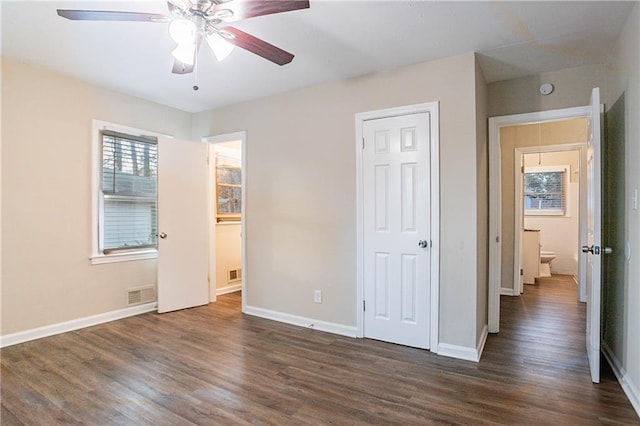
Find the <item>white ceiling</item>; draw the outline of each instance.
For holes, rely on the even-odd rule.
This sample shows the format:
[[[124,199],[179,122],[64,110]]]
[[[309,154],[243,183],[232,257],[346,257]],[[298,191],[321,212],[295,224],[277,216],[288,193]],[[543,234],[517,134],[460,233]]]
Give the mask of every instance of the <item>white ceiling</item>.
[[[592,1],[509,2],[387,1],[338,1],[312,0],[310,9],[259,17],[239,22],[235,26],[295,54],[294,62],[281,67],[238,48],[225,61],[217,63],[207,45],[202,46],[197,73],[198,92],[193,91],[194,75],[176,75],[171,73],[172,59],[170,52],[173,46],[165,23],[119,22],[85,22],[71,21],[57,17],[56,8],[152,12],[168,14],[165,2],[83,1],[3,1],[1,5],[2,56],[41,65],[95,84],[191,112],[196,112],[334,80],[338,80],[472,51],[480,52],[480,64],[489,82],[603,61],[611,49],[634,2]]]

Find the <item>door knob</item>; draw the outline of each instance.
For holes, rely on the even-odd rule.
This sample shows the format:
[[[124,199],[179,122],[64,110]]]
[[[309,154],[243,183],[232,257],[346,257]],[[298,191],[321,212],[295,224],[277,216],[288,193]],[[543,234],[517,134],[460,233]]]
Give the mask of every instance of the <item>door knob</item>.
[[[421,248],[427,248],[429,244],[428,241],[424,240],[420,240],[418,243],[418,246]]]
[[[161,232],[160,234],[160,238],[163,239],[164,239],[168,236],[167,235],[165,232]]]
[[[611,254],[613,250],[609,247],[601,247],[597,245],[593,245],[591,246],[582,246],[582,252],[585,253],[591,253],[595,255],[600,255],[602,251],[602,254]]]

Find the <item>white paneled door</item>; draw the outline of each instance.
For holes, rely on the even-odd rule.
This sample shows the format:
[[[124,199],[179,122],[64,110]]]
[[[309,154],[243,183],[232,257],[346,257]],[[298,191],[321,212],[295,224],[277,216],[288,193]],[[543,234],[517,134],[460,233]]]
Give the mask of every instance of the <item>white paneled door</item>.
[[[592,382],[599,383],[600,377],[600,329],[601,295],[601,253],[609,249],[601,248],[601,185],[600,140],[601,136],[600,115],[600,103],[599,88],[594,88],[591,95],[588,130],[587,153],[587,245],[581,249],[587,256],[586,284],[587,290],[587,310],[586,343]]]
[[[208,271],[209,234],[208,211],[208,187],[207,144],[194,142],[160,139],[158,149],[158,263],[157,267],[158,313],[167,312],[207,304],[209,300]]]
[[[429,349],[430,299],[430,169],[429,113],[421,113],[365,121],[363,125],[364,147],[363,159],[364,293],[364,336],[370,338],[421,348]]]

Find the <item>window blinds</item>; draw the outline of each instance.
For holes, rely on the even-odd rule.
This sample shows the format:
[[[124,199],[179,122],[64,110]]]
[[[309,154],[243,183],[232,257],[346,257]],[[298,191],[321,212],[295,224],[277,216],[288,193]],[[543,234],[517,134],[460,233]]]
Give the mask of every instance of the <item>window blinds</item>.
[[[111,131],[102,131],[102,188],[103,204],[102,249],[105,254],[117,250],[151,247],[155,247],[157,240],[157,142],[156,138],[139,137]]]

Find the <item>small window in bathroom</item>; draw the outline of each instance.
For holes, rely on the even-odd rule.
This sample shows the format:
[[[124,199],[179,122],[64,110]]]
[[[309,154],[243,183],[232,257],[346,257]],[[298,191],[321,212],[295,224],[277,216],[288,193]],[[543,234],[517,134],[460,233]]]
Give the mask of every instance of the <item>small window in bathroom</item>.
[[[524,207],[525,215],[565,215],[566,203],[566,179],[568,167],[564,166],[556,167],[529,167],[525,168],[524,179]]]

